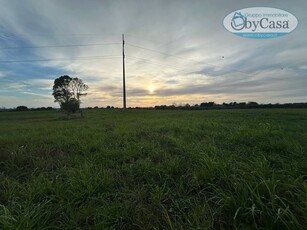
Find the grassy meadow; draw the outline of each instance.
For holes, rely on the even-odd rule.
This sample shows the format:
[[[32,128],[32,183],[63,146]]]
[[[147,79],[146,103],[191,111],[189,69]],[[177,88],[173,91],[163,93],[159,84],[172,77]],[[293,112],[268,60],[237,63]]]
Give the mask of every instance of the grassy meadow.
[[[307,109],[266,109],[186,111],[130,110],[123,112],[119,110],[94,109],[84,111],[84,119],[65,120],[59,111],[11,112],[0,112],[0,229],[189,229],[305,229],[307,222]]]

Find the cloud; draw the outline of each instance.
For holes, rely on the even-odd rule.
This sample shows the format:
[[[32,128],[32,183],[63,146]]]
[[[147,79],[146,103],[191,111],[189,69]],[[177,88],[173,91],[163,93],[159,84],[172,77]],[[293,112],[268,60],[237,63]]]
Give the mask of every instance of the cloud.
[[[23,92],[20,93],[28,95],[32,95],[42,98],[47,98],[52,100],[53,98],[51,95],[41,94],[31,92],[27,91]]]
[[[32,87],[37,88],[35,89],[48,90],[48,91],[52,90],[53,84],[54,84],[54,80],[52,79],[30,79],[30,80],[26,82]]]
[[[8,75],[6,73],[0,72],[0,79],[6,77]]]
[[[3,89],[10,90],[18,90],[18,91],[22,90],[26,88],[26,84],[23,82],[10,82],[3,85],[4,86]]]

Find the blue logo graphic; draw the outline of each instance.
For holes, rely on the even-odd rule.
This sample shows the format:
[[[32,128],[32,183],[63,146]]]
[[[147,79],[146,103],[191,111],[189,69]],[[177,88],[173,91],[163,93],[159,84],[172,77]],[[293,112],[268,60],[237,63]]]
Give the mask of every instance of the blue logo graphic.
[[[231,25],[233,29],[238,31],[243,29],[245,25],[246,21],[246,17],[243,16],[241,12],[235,12],[233,16],[231,21]]]

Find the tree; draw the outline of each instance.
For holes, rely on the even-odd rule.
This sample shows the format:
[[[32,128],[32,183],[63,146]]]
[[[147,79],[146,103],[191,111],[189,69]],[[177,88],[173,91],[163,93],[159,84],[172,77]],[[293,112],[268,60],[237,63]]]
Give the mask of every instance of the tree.
[[[54,102],[58,102],[60,105],[61,109],[69,113],[74,113],[79,110],[81,101],[80,102],[80,97],[82,96],[86,96],[87,94],[82,92],[85,92],[88,88],[88,86],[84,84],[82,80],[77,78],[72,78],[67,75],[65,75],[58,78],[54,81],[53,91],[52,95],[54,96],[55,100]]]
[[[28,109],[28,107],[24,106],[17,106],[16,109],[16,111],[27,111]]]
[[[204,102],[200,104],[200,107],[211,107],[215,106],[215,102]]]

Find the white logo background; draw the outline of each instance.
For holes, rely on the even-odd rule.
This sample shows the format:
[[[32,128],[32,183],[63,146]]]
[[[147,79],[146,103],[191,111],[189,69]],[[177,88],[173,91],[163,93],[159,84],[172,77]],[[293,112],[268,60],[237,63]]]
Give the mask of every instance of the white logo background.
[[[278,37],[289,33],[295,29],[298,25],[298,21],[296,17],[292,14],[286,11],[280,9],[267,7],[251,7],[237,10],[232,12],[226,16],[223,21],[224,27],[230,32],[242,37],[259,38],[263,38]]]

